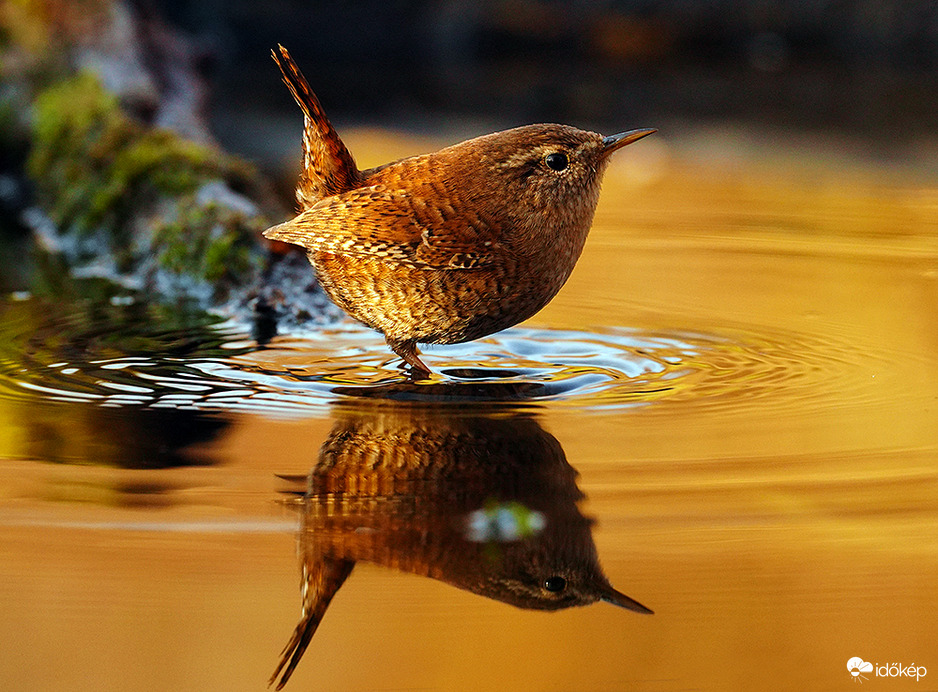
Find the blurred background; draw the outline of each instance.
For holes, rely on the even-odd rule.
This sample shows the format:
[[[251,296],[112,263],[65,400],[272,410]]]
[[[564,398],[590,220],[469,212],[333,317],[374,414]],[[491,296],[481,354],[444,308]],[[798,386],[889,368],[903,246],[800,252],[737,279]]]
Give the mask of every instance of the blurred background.
[[[285,111],[295,118],[294,108],[268,58],[269,49],[279,42],[290,48],[333,118],[437,132],[448,127],[476,132],[539,121],[562,121],[606,132],[641,126],[660,127],[668,137],[686,135],[688,127],[733,124],[793,134],[857,138],[849,144],[887,159],[915,155],[924,138],[933,153],[938,122],[938,4],[928,1],[836,0],[623,0],[599,2],[576,0],[450,0],[443,2],[403,2],[368,0],[354,3],[311,2],[307,0],[166,2],[151,0],[145,5],[194,37],[215,70],[217,128],[226,144],[262,156],[264,138],[240,128],[236,117]]]

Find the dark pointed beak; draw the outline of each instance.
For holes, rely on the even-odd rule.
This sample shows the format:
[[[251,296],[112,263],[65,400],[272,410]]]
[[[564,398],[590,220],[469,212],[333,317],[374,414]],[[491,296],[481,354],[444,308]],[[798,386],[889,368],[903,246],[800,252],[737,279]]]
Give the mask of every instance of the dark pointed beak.
[[[630,597],[617,591],[612,587],[608,585],[604,585],[602,591],[601,600],[608,603],[636,612],[644,614],[653,614],[653,611]],[[655,130],[644,131],[649,134]]]
[[[613,135],[607,136],[603,138],[603,154],[608,155],[618,149],[634,142],[658,131],[652,128],[645,128],[643,129],[637,129]]]

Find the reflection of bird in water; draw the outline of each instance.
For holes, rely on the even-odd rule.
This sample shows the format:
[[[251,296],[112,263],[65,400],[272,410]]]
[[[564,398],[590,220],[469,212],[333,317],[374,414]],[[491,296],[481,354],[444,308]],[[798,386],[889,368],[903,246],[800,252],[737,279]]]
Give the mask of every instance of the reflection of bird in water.
[[[281,690],[301,658],[332,599],[359,559],[432,578],[523,608],[554,610],[603,600],[644,614],[652,611],[614,589],[601,571],[590,531],[591,522],[580,513],[576,504],[583,496],[575,484],[576,471],[567,463],[559,443],[531,418],[446,415],[424,409],[376,409],[367,413],[347,412],[338,418],[310,473],[303,501],[303,523],[300,542],[302,570],[303,614],[271,680]]]

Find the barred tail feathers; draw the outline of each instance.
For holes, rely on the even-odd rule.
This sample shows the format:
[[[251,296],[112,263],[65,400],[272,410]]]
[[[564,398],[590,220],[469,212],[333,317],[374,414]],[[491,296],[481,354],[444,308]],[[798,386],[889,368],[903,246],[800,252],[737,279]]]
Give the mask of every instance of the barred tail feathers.
[[[306,79],[285,47],[278,44],[278,50],[272,50],[272,56],[281,71],[283,81],[304,114],[303,151],[303,170],[297,188],[297,198],[302,211],[307,209],[321,199],[355,188],[360,184],[361,175],[351,155],[326,115],[319,101]]]
[[[327,120],[318,99],[312,91],[306,79],[285,47],[279,44],[277,49],[271,51],[272,57],[280,69],[283,81],[306,117],[312,119]]]

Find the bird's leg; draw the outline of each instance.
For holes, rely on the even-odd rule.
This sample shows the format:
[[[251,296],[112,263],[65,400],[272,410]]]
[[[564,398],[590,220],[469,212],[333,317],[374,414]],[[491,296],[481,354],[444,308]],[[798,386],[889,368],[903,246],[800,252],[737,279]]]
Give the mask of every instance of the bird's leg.
[[[425,379],[429,378],[431,371],[421,360],[414,341],[393,341],[389,339],[387,341],[391,349],[405,361],[405,363],[411,367],[411,376],[413,380]]]

